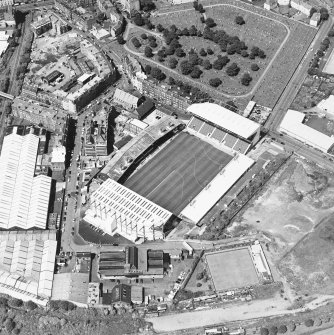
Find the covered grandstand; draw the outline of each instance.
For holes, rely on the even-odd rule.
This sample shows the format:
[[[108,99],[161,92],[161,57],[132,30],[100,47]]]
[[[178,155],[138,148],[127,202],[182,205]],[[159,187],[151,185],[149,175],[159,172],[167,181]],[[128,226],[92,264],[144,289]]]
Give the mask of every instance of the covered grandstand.
[[[334,138],[320,132],[304,124],[303,123],[305,117],[304,113],[293,110],[288,110],[284,118],[279,127],[279,131],[288,135],[298,140],[319,150],[323,152],[328,153],[333,146],[334,142]]]
[[[206,137],[219,142],[231,150],[245,154],[252,145],[258,141],[260,137],[260,125],[255,122],[216,104],[210,103],[203,103],[199,104],[193,104],[186,110],[193,115],[186,128],[198,135]]]
[[[128,169],[131,173],[131,167],[136,167],[139,162],[143,159],[160,143],[162,143],[172,136],[177,132],[182,129],[182,123],[170,116],[166,116],[161,118],[158,123],[150,126],[143,130],[134,138],[121,148],[102,170],[99,175],[100,178],[104,180],[110,178],[117,181],[122,182],[121,177],[126,178]]]
[[[205,215],[228,191],[254,163],[253,159],[241,154],[236,154],[235,156],[220,172],[182,211],[180,215],[181,218],[189,220],[194,223],[198,224]]]

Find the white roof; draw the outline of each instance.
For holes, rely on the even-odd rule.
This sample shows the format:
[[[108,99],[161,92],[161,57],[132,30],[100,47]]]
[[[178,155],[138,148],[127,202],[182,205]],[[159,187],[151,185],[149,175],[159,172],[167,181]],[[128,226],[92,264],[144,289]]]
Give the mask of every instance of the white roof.
[[[114,95],[114,99],[118,100],[118,101],[126,103],[135,106],[133,105],[137,105],[139,99],[137,97],[130,94],[124,91],[117,88],[116,89]]]
[[[260,125],[253,121],[246,118],[223,107],[216,104],[205,102],[207,103],[195,104],[188,107],[187,111],[200,118],[204,119],[217,125],[218,126],[223,128],[245,139],[247,139],[255,133],[260,129]]]
[[[324,152],[327,152],[334,143],[334,138],[320,132],[302,123],[305,117],[305,114],[298,111],[292,110],[288,110],[279,128],[279,131],[287,133],[288,135],[297,139],[309,145],[319,149]]]
[[[82,82],[90,78],[93,74],[91,73],[85,73],[81,75],[77,80],[78,82]]]
[[[53,148],[52,153],[52,157],[51,162],[54,163],[61,163],[65,162],[66,150],[67,149],[63,146],[61,145]]]
[[[330,95],[327,99],[322,100],[318,105],[318,107],[327,112],[334,115],[334,95]]]
[[[37,152],[39,142],[39,138],[32,134],[22,136],[12,133],[4,138],[2,150],[0,158],[0,228],[9,229],[15,227],[23,229],[27,229],[35,227],[45,230],[51,184],[51,178],[43,175],[34,177]]]
[[[204,216],[218,201],[234,184],[254,163],[252,159],[242,154],[238,154],[230,161],[228,165],[224,167],[218,175],[210,182],[206,188],[202,190],[188,206],[181,212],[181,216],[185,217],[189,219],[195,223],[198,223]]]
[[[136,126],[141,129],[144,129],[148,127],[148,124],[137,119],[131,119],[127,121],[129,122],[129,123]]]

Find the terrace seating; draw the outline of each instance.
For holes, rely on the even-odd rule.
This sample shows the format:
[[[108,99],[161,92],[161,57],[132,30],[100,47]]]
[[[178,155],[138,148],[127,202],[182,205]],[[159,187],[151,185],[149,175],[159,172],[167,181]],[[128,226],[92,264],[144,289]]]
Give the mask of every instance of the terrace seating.
[[[211,139],[212,138],[220,142],[222,142],[226,135],[226,132],[223,131],[217,128],[216,127],[211,135]]]
[[[237,141],[239,139],[230,134],[227,134],[227,135],[224,140],[224,145],[230,148],[234,148],[233,147]]]
[[[193,130],[197,132],[200,130],[204,123],[204,122],[200,120],[195,117],[194,116],[188,124],[188,128]]]
[[[207,123],[204,123],[204,124],[201,128],[199,132],[200,133],[206,136],[209,136],[214,131],[215,127]]]
[[[250,144],[245,141],[244,141],[240,139],[238,139],[233,148],[233,150],[237,151],[243,154],[246,153],[250,145]]]

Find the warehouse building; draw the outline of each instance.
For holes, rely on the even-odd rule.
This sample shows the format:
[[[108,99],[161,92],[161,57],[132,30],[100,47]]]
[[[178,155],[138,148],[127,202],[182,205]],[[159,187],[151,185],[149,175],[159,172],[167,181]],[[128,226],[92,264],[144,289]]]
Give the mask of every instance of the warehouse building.
[[[334,137],[331,137],[304,124],[305,114],[294,110],[288,110],[286,114],[279,127],[279,131],[292,137],[323,152],[328,153],[334,144]]]
[[[39,138],[31,133],[24,136],[17,135],[16,131],[5,137],[0,158],[0,170],[2,173],[2,178],[0,178],[0,229],[26,229],[37,228],[46,229],[51,183],[51,178],[44,175],[35,176],[36,159],[39,142]]]

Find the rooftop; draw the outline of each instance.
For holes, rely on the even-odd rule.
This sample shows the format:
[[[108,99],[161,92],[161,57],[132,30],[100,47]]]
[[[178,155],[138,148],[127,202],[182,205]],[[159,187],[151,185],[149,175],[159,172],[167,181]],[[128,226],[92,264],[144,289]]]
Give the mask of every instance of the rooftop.
[[[200,103],[194,104],[188,107],[187,111],[199,117],[215,124],[247,140],[250,137],[260,129],[260,125],[253,121],[246,118],[223,107],[216,104],[205,102],[207,103]]]

